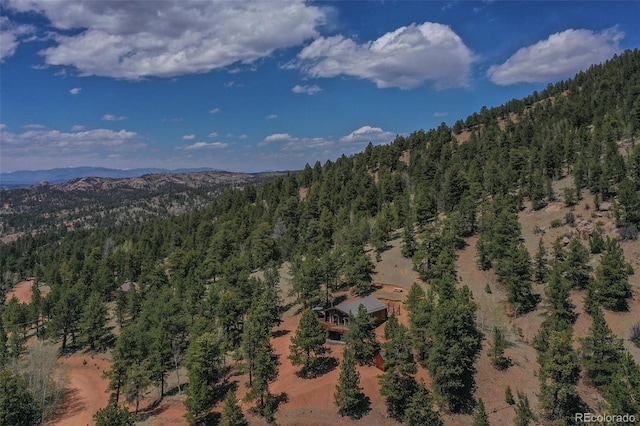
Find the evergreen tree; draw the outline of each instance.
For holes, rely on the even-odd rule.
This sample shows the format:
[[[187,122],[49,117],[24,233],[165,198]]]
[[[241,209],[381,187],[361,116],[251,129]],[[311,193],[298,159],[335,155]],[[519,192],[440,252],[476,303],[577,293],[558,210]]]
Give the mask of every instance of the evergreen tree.
[[[99,344],[107,332],[106,328],[107,316],[107,310],[100,294],[94,291],[89,298],[80,318],[80,327],[84,342],[90,346],[91,350],[96,350],[96,344]]]
[[[611,378],[615,373],[619,367],[624,350],[623,341],[616,336],[608,326],[600,308],[591,313],[593,319],[589,334],[581,340],[582,364],[584,368],[585,378],[588,382],[597,388],[602,389],[611,382]]]
[[[489,350],[488,355],[491,359],[492,363],[494,367],[500,370],[505,370],[510,366],[511,362],[509,358],[504,356],[504,351],[508,344],[506,338],[502,329],[496,326],[493,330],[493,339]]]
[[[538,356],[538,362],[541,366],[538,373],[540,384],[539,406],[545,418],[554,422],[571,422],[574,418],[574,413],[580,412],[583,404],[575,388],[580,376],[580,368],[576,351],[572,348],[571,337],[571,330],[565,331],[551,331],[548,340],[548,348]]]
[[[514,422],[516,426],[529,426],[531,421],[535,419],[529,403],[528,397],[522,392],[518,390],[518,401],[515,407],[515,411],[516,415]]]
[[[31,426],[40,423],[41,420],[38,412],[37,405],[32,395],[29,391],[23,379],[16,373],[9,369],[2,369],[0,372],[0,424],[4,425],[21,426]]]
[[[221,367],[223,355],[220,348],[220,344],[216,336],[211,333],[206,332],[191,341],[184,361],[188,371],[189,385],[186,389],[187,398],[185,404],[187,411],[186,417],[190,424],[195,425],[204,422],[210,410],[219,398],[219,386],[223,376],[223,371]]]
[[[411,426],[421,426],[425,425],[434,426],[443,426],[444,424],[440,414],[433,410],[433,402],[424,382],[420,382],[416,391],[410,398],[404,412],[402,420],[404,424]]]
[[[628,280],[629,270],[629,266],[625,261],[622,249],[617,239],[607,238],[605,251],[602,255],[600,265],[596,270],[595,286],[597,298],[605,308],[616,311],[624,311],[628,309],[628,304],[627,300],[631,295],[631,287]]]
[[[353,351],[356,362],[361,365],[372,365],[374,360],[375,355],[380,351],[380,346],[376,339],[375,330],[375,323],[373,317],[369,315],[364,305],[360,304],[358,308],[357,316],[350,315],[349,320],[349,328],[345,334],[344,339]]]
[[[227,394],[219,425],[222,426],[248,426],[249,424],[244,415],[241,408],[239,407],[237,399],[235,394],[233,391],[229,391]]]
[[[544,245],[542,238],[539,238],[538,249],[534,258],[534,262],[533,269],[534,279],[537,283],[541,283],[545,281],[549,270],[547,257],[547,251]]]
[[[514,396],[512,390],[510,386],[507,386],[505,389],[505,402],[510,405],[515,405],[515,401]]]
[[[349,287],[353,293],[359,296],[363,296],[369,294],[374,288],[372,282],[372,278],[375,268],[370,258],[360,246],[347,251],[345,261],[342,270],[344,284]]]
[[[269,383],[275,380],[278,375],[278,364],[277,357],[274,353],[273,348],[269,342],[267,342],[258,348],[256,356],[256,364],[255,375],[251,389],[247,396],[250,399],[259,399],[258,407],[263,416],[269,420],[273,413],[269,412],[269,408],[266,404],[270,396],[269,389]]]
[[[577,238],[573,238],[568,245],[568,249],[564,263],[565,276],[569,281],[572,287],[580,289],[585,289],[589,283],[590,279],[591,269],[589,265],[589,250]]]
[[[477,306],[472,302],[469,289],[465,287],[456,291],[456,298],[440,301],[434,310],[431,320],[429,333],[432,339],[432,344],[426,364],[433,379],[434,389],[446,402],[450,410],[455,412],[466,408],[471,403],[473,390],[475,386],[474,376],[475,372],[474,363],[481,349],[481,334],[476,325],[476,312]]]
[[[489,420],[486,411],[485,405],[482,399],[479,399],[474,408],[473,413],[473,426],[490,426]]]
[[[346,415],[355,418],[360,417],[361,413],[363,396],[360,384],[360,375],[355,366],[355,357],[354,352],[350,345],[344,347],[344,356],[341,365],[341,369],[338,382],[336,386],[336,392],[334,396],[335,405],[339,408],[339,412],[342,417]]]
[[[573,310],[575,307],[570,300],[570,284],[561,274],[557,265],[551,271],[547,282],[545,286],[545,301],[548,315],[553,317],[553,321],[561,321],[568,325],[574,323],[577,316]]]
[[[304,377],[310,374],[314,375],[318,362],[318,356],[327,353],[328,349],[325,345],[328,333],[318,320],[314,311],[307,309],[302,315],[296,334],[291,339],[292,344],[290,348],[291,353],[289,357],[294,365],[303,365],[302,373]]]
[[[93,418],[96,423],[96,426],[135,426],[135,415],[129,411],[126,407],[123,407],[112,401],[105,407],[99,410],[94,414]]]
[[[414,282],[407,296],[406,305],[409,316],[409,333],[420,362],[424,363],[428,357],[428,353],[431,342],[431,338],[429,332],[431,317],[435,304],[433,294],[431,289],[427,295],[418,284]]]
[[[411,259],[415,253],[417,249],[417,243],[415,238],[415,234],[414,230],[413,223],[407,222],[404,227],[403,231],[402,250],[402,255],[406,258]]]

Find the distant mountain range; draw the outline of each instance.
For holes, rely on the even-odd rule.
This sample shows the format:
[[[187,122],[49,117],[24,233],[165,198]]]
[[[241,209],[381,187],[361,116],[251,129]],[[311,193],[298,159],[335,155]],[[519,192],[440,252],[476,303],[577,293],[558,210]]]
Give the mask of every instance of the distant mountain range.
[[[207,168],[190,168],[171,170],[158,168],[118,169],[114,169],[99,167],[70,167],[68,168],[58,168],[47,170],[38,170],[34,171],[24,170],[7,173],[0,173],[0,189],[8,189],[26,187],[44,181],[56,184],[66,182],[71,179],[86,177],[125,178],[139,177],[148,174],[180,173],[184,173],[208,171],[220,171],[219,169]]]

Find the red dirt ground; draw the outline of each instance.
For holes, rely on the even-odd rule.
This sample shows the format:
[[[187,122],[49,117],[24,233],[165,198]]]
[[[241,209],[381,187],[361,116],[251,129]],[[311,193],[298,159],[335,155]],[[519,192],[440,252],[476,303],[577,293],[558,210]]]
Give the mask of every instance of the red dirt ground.
[[[101,356],[93,356],[80,354],[61,358],[60,363],[67,367],[69,378],[69,384],[68,391],[54,418],[47,422],[47,426],[59,425],[63,426],[70,425],[94,425],[93,416],[100,408],[106,407],[110,395],[106,392],[108,381],[102,378],[103,371],[110,368],[110,362]]]
[[[33,280],[26,280],[20,282],[9,291],[6,296],[5,305],[14,295],[20,303],[30,303],[32,296],[32,290]],[[40,290],[42,297],[45,297],[50,291],[48,286],[40,286]]]

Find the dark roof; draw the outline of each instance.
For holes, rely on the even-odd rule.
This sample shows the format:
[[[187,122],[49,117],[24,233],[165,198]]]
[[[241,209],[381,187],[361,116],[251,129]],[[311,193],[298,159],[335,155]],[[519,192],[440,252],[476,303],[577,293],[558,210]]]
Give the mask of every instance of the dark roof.
[[[357,315],[358,309],[360,304],[365,305],[364,306],[369,314],[380,311],[384,309],[387,309],[387,305],[382,302],[378,299],[372,296],[368,296],[363,298],[354,300],[355,301],[344,302],[329,309],[336,309],[346,314]]]

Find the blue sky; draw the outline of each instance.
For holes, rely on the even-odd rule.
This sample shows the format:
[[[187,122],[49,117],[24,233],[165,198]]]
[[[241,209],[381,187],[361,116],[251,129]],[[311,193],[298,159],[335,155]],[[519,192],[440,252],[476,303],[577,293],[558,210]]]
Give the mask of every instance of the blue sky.
[[[348,1],[326,2],[280,1],[160,1],[0,0],[0,171],[5,172],[75,166],[134,167],[209,167],[238,171],[255,171],[295,169],[362,150],[368,143],[388,143],[397,135],[438,126],[443,121],[450,125],[485,106],[491,107],[522,97],[628,49],[640,47],[640,2],[593,1],[581,2],[462,1],[446,2],[408,1]]]

